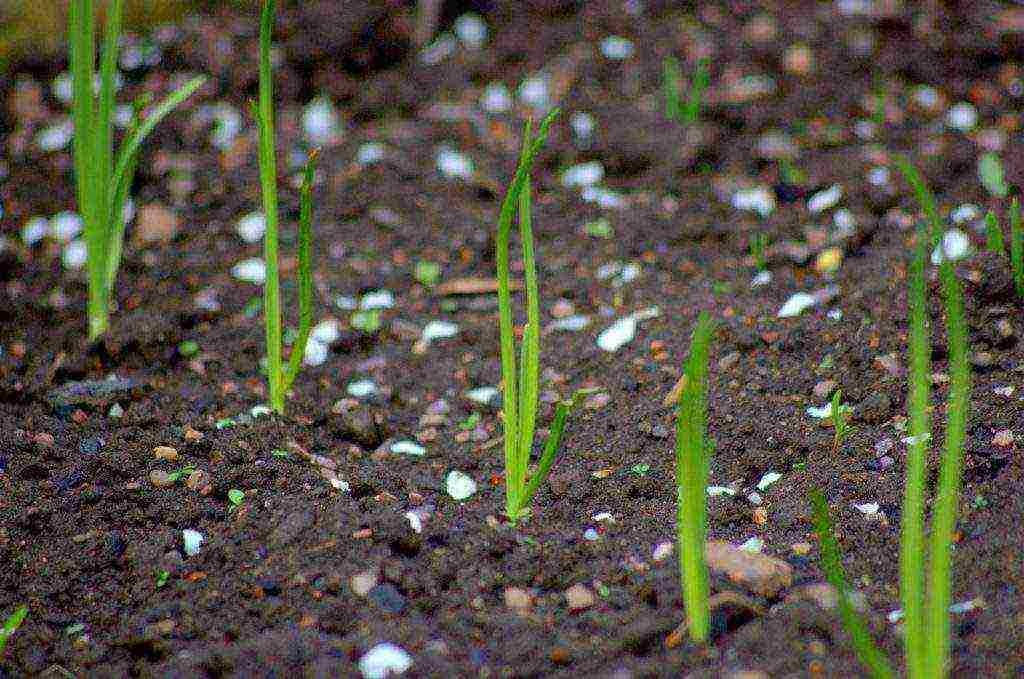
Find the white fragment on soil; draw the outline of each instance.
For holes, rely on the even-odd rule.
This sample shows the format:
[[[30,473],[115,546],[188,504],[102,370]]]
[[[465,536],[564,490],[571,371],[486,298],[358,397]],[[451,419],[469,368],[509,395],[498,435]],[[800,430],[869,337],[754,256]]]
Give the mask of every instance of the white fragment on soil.
[[[417,457],[422,457],[426,454],[426,450],[422,445],[410,440],[403,440],[394,443],[391,447],[391,452],[398,454],[402,454]]]
[[[747,499],[752,505],[756,506],[760,506],[763,502],[763,497],[758,492],[754,491],[747,495]]]
[[[49,231],[49,224],[48,220],[42,217],[34,217],[26,222],[23,226],[21,232],[21,237],[24,244],[28,246],[32,246],[36,244],[46,237]]]
[[[446,476],[446,490],[451,497],[458,501],[466,500],[477,492],[477,485],[475,481],[465,473],[457,470],[453,470]]]
[[[868,515],[868,516],[877,514],[880,508],[879,503],[875,502],[871,503],[855,504],[853,506],[859,511],[863,514]]]
[[[885,187],[889,185],[890,181],[890,173],[889,169],[883,166],[872,167],[867,174],[867,181],[872,185],[878,187]]]
[[[548,327],[552,330],[558,331],[577,332],[586,328],[591,324],[591,320],[588,316],[578,315],[574,315],[557,320]]]
[[[457,48],[457,41],[452,35],[445,33],[440,36],[432,43],[424,48],[420,54],[420,59],[425,65],[432,66],[439,64],[453,54]]]
[[[732,488],[724,486],[707,486],[707,492],[708,496],[713,497],[725,495],[730,497],[736,495],[736,490]]]
[[[735,209],[740,210],[756,212],[763,218],[767,218],[774,210],[776,205],[774,195],[769,188],[761,186],[751,188],[738,190],[733,196],[732,201],[732,205]]]
[[[939,265],[944,261],[957,261],[966,257],[970,254],[972,250],[970,241],[967,235],[962,231],[958,229],[951,229],[945,232],[941,244],[934,249],[931,256],[931,261],[933,265]]]
[[[813,214],[820,213],[835,206],[842,197],[842,188],[838,183],[828,188],[813,195],[808,201],[807,208]]]
[[[546,74],[540,74],[526,78],[520,85],[517,92],[519,100],[527,105],[539,110],[548,110],[551,106],[549,78]]]
[[[423,519],[420,514],[415,511],[406,511],[403,515],[409,523],[413,531],[418,534],[421,534],[423,529]]]
[[[257,243],[263,238],[266,227],[266,223],[263,213],[258,211],[254,211],[242,217],[236,225],[236,231],[241,239],[247,243]]]
[[[503,83],[497,82],[492,82],[486,86],[481,96],[479,104],[481,108],[489,113],[503,113],[508,111],[513,107],[513,102],[511,93]]]
[[[593,115],[587,112],[577,111],[570,118],[570,124],[576,137],[580,140],[588,140],[592,137],[596,127],[596,121]]]
[[[67,243],[73,240],[82,232],[84,225],[82,218],[77,213],[66,211],[57,214],[52,217],[49,222],[49,231],[51,236],[58,241],[63,243]]]
[[[753,289],[765,286],[771,283],[772,279],[772,273],[766,270],[762,270],[755,275],[751,281],[750,286]]]
[[[212,120],[211,144],[222,151],[230,149],[243,128],[243,119],[238,110],[226,102],[222,102],[209,106],[202,106],[197,109],[196,115],[200,121]]]
[[[806,408],[806,413],[810,416],[817,419],[826,419],[832,417],[832,406],[830,402],[823,405],[825,406],[817,407],[813,406]]]
[[[663,541],[655,546],[652,555],[652,560],[655,562],[661,562],[668,558],[673,554],[674,546],[672,542],[668,541]]]
[[[66,118],[55,124],[47,127],[43,129],[36,135],[35,140],[37,147],[42,151],[47,153],[57,151],[66,147],[73,137],[74,129],[74,124],[70,118]]]
[[[340,324],[336,319],[328,318],[320,322],[313,327],[310,334],[310,339],[324,344],[329,345],[338,340],[340,336]]]
[[[584,531],[583,538],[588,541],[597,541],[599,538],[599,534],[595,528],[589,528]]]
[[[947,113],[946,120],[946,125],[952,129],[964,132],[970,131],[976,127],[978,119],[978,114],[976,108],[971,104],[967,102],[959,102],[950,107]]]
[[[954,224],[959,225],[973,222],[981,218],[981,214],[979,209],[976,205],[969,203],[965,203],[959,205],[950,212],[950,219]]]
[[[739,547],[739,549],[753,553],[761,553],[764,546],[763,540],[757,537],[751,537],[742,543]]]
[[[601,41],[600,46],[600,50],[605,57],[611,60],[623,60],[629,58],[634,52],[634,45],[632,41],[626,38],[619,36],[610,36]]]
[[[361,145],[357,151],[356,158],[356,162],[361,165],[365,166],[380,162],[384,159],[385,152],[385,148],[383,144],[378,142],[369,142]]]
[[[362,310],[380,310],[389,309],[394,306],[394,294],[387,290],[376,290],[365,294],[360,301],[359,308]]]
[[[259,417],[268,416],[272,414],[272,410],[268,406],[264,405],[256,405],[250,409],[250,414],[254,419],[258,419]]]
[[[603,522],[614,524],[615,522],[614,518],[611,512],[600,512],[592,516],[592,520],[600,523]]]
[[[561,178],[563,186],[569,188],[593,186],[601,182],[605,173],[603,165],[598,161],[592,161],[572,166],[564,171]]]
[[[431,321],[424,327],[421,338],[421,342],[428,344],[435,340],[450,338],[456,336],[459,330],[458,326],[453,323],[445,321]]]
[[[633,340],[635,336],[639,321],[650,319],[658,316],[660,312],[657,307],[651,307],[620,319],[611,326],[600,333],[597,339],[597,345],[602,349],[609,352],[615,352],[619,349]]]
[[[465,397],[474,402],[484,405],[491,403],[499,395],[499,391],[496,387],[490,386],[483,386],[465,391]]]
[[[471,158],[464,154],[447,147],[443,147],[436,153],[436,166],[441,174],[450,179],[459,179],[468,180],[472,178],[475,171],[475,167]]]
[[[815,298],[810,294],[803,292],[798,292],[791,296],[777,313],[778,318],[786,318],[798,316],[805,310],[812,307],[816,304]]]
[[[264,261],[260,258],[250,258],[241,261],[234,266],[231,271],[232,275],[238,280],[255,284],[260,285],[264,283],[266,274]]]
[[[329,345],[312,338],[307,342],[303,356],[303,363],[308,366],[313,367],[319,366],[325,363],[329,354]]]
[[[317,97],[304,108],[302,115],[302,128],[306,138],[312,145],[326,145],[338,138],[340,126],[338,114],[331,100],[326,97]]]
[[[948,609],[950,613],[957,614],[961,614],[969,612],[979,608],[984,608],[985,604],[984,599],[979,597],[971,600],[951,604]],[[901,609],[897,609],[890,612],[887,616],[887,620],[893,624],[900,622],[904,616],[904,611]]]
[[[485,43],[488,36],[488,27],[482,18],[478,15],[474,13],[467,13],[457,18],[454,24],[455,33],[459,40],[468,48],[472,50],[479,50]]]
[[[366,379],[350,382],[345,390],[349,395],[355,398],[365,398],[376,393],[377,389],[376,384],[371,380]],[[394,446],[391,448],[394,450]]]
[[[192,529],[186,529],[182,531],[183,548],[186,556],[193,556],[199,553],[201,545],[205,539],[203,535],[197,531]]]
[[[110,408],[108,414],[110,418],[116,419],[121,419],[124,415],[124,410],[122,406],[118,403],[114,403]]]
[[[68,244],[65,248],[62,255],[62,260],[65,267],[69,269],[78,269],[84,266],[87,260],[88,253],[85,241],[81,240],[75,240]]]
[[[376,645],[360,659],[358,665],[364,679],[385,679],[403,674],[413,665],[412,657],[403,649],[396,645],[384,642]]]
[[[846,238],[854,234],[856,227],[856,220],[852,212],[845,208],[841,208],[834,213],[833,222],[836,228],[836,237],[841,238]]]
[[[770,471],[764,474],[757,485],[757,489],[763,492],[764,491],[773,484],[782,478],[782,474],[774,471]]]
[[[624,197],[620,194],[610,189],[598,186],[589,186],[584,188],[581,194],[581,198],[586,202],[593,203],[604,209],[618,209],[624,207],[626,203]]]

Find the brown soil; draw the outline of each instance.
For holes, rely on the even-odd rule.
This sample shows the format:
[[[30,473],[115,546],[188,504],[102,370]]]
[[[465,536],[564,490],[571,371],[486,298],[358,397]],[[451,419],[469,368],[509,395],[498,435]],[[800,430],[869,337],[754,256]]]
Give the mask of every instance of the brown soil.
[[[345,131],[325,152],[317,198],[317,317],[342,321],[327,361],[298,378],[287,418],[248,416],[263,400],[261,318],[244,310],[260,288],[231,277],[231,266],[260,252],[235,235],[237,219],[259,206],[252,126],[224,153],[209,144],[211,126],[184,109],[159,128],[144,156],[135,190],[138,204],[171,207],[181,223],[169,243],[131,243],[121,275],[114,331],[95,347],[84,342],[84,276],[64,270],[56,242],[24,246],[20,228],[32,217],[74,209],[69,151],[40,152],[34,136],[65,111],[48,86],[65,64],[38,59],[15,67],[3,80],[0,289],[0,616],[28,603],[30,615],[0,661],[0,676],[39,676],[55,665],[82,677],[185,677],[358,676],[357,662],[376,643],[393,642],[413,656],[408,676],[858,676],[862,673],[834,611],[822,608],[803,585],[822,581],[805,496],[812,487],[827,492],[851,577],[865,595],[875,636],[895,659],[900,653],[899,629],[885,617],[899,607],[897,567],[906,385],[906,264],[916,205],[893,171],[886,189],[869,183],[868,171],[907,151],[928,176],[946,212],[964,202],[1006,211],[977,181],[976,157],[1000,138],[1009,183],[1024,179],[1020,138],[1022,18],[1019,8],[988,3],[930,3],[847,17],[836,3],[558,1],[442,3],[441,30],[469,8],[483,13],[491,32],[487,45],[427,67],[412,49],[416,14],[403,2],[319,2],[282,13],[279,144],[287,153],[299,147],[301,106],[322,91],[335,99]],[[562,115],[539,162],[535,216],[546,323],[560,298],[594,321],[583,332],[549,332],[542,343],[548,397],[589,385],[607,393],[572,417],[563,454],[528,521],[513,529],[500,519],[504,494],[497,408],[474,404],[463,393],[500,382],[496,304],[492,296],[440,297],[412,276],[419,259],[441,263],[442,280],[493,276],[493,235],[501,189],[514,169],[518,132],[527,110],[485,115],[474,107],[485,84],[497,80],[510,87],[546,68]],[[1024,675],[1022,456],[1000,431],[1021,436],[1021,304],[1008,289],[1006,262],[978,254],[962,265],[976,363],[953,585],[954,601],[978,604],[953,618],[953,675],[963,677]],[[653,549],[675,533],[673,413],[662,401],[679,376],[693,322],[702,309],[721,320],[710,383],[711,481],[741,492],[709,499],[710,535],[736,544],[753,537],[795,569],[792,585],[771,598],[745,591],[762,610],[725,606],[716,612],[713,644],[665,644],[683,616],[676,559],[653,560]],[[255,87],[255,18],[223,10],[156,33],[165,55],[158,65],[127,72],[124,98],[144,90],[166,91],[183,71],[214,75],[191,107],[227,100],[242,112]],[[702,124],[690,131],[661,115],[661,64],[669,53],[691,68],[697,56],[711,56],[712,85]],[[811,215],[807,198],[836,183],[856,224],[837,274],[819,274],[812,263],[829,242],[835,208]],[[627,197],[622,209],[601,209],[560,184],[560,170],[593,159],[605,164],[605,185]],[[853,435],[833,454],[832,431],[806,414],[830,379],[856,408]],[[380,288],[395,294],[379,335],[354,331],[334,299]],[[599,350],[594,338],[615,319],[652,305],[660,309],[617,354]],[[779,207],[764,221],[729,204],[738,187],[754,183],[773,186]],[[787,134],[802,181],[785,185],[763,142],[772,129]],[[771,284],[751,290],[750,235],[760,227],[771,238]],[[471,155],[478,169],[472,181],[444,179],[434,165],[441,143]],[[886,128],[869,142],[857,136],[879,81],[890,91]],[[785,320],[776,313],[792,294],[835,285],[835,300]],[[946,108],[958,101],[974,102],[980,128],[966,134],[945,126]],[[458,323],[459,335],[415,350],[421,327],[438,318]],[[596,276],[602,264],[639,262],[641,277],[618,288]],[[451,469],[471,475],[480,490],[461,504],[445,492]],[[603,57],[598,44],[610,34],[632,39],[635,53],[622,62]],[[580,147],[567,121],[577,111],[590,111],[597,123],[591,144]],[[374,380],[377,396],[338,406],[353,379]],[[368,140],[385,144],[385,161],[364,168],[353,160]],[[154,486],[150,475],[190,466],[202,472],[167,487]],[[297,196],[284,194],[286,253],[293,252]],[[595,594],[591,606],[570,612],[564,593],[577,584]],[[941,313],[935,302],[935,372],[946,371]],[[608,240],[586,235],[583,225],[603,215],[615,231]],[[783,474],[755,506],[747,497],[769,470]],[[420,437],[425,457],[391,453],[392,442]],[[772,76],[774,90],[754,98],[745,75]],[[182,529],[206,536],[197,555],[183,555]],[[77,393],[68,385],[111,375],[124,381]],[[945,103],[929,110],[914,91],[928,84]],[[336,490],[309,456],[318,456],[349,489]],[[935,420],[941,423],[947,384],[937,380]],[[365,597],[352,590],[356,575],[378,583]],[[462,104],[459,120],[443,120],[441,104]],[[175,447],[178,461],[157,460],[156,446]],[[404,515],[413,509],[426,517],[418,534]],[[482,419],[468,435],[459,425],[475,411]],[[868,517],[852,505],[874,502],[880,512]],[[505,605],[526,589],[527,610]],[[196,304],[214,290],[219,310]],[[186,339],[199,345],[197,356],[181,355]],[[227,498],[232,488],[246,492],[237,508]],[[742,589],[719,576],[714,591]]]

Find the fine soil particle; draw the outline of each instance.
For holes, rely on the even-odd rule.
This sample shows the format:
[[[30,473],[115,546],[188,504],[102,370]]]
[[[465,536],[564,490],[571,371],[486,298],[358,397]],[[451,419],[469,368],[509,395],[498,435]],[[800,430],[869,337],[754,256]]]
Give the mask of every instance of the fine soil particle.
[[[27,603],[30,614],[0,660],[0,676],[185,677],[374,676],[364,659],[411,660],[406,676],[776,677],[862,675],[822,579],[806,496],[815,487],[829,497],[850,578],[864,598],[870,629],[892,658],[900,658],[898,547],[905,445],[907,267],[917,207],[889,161],[909,152],[935,189],[943,212],[982,249],[981,218],[990,207],[1005,225],[1007,201],[987,195],[975,168],[982,152],[999,152],[1011,187],[1021,181],[1022,13],[1011,6],[977,3],[527,2],[440,2],[433,44],[418,51],[415,3],[324,0],[281,12],[278,35],[279,146],[289,179],[311,145],[301,138],[313,112],[329,125],[316,190],[316,296],[322,359],[299,375],[284,419],[265,414],[260,287],[234,278],[231,267],[262,252],[236,228],[259,203],[255,137],[245,102],[255,93],[256,16],[225,8],[126,42],[139,58],[125,65],[122,99],[167,91],[191,72],[214,76],[198,96],[160,125],[144,151],[134,193],[160,238],[128,237],[111,333],[95,344],[85,342],[85,275],[67,266],[77,236],[56,229],[33,238],[33,219],[75,209],[69,144],[43,151],[69,114],[54,82],[67,64],[39,59],[15,65],[0,80],[0,211],[0,617]],[[1022,457],[1021,310],[1004,258],[979,254],[962,261],[974,375],[953,575],[952,673],[957,677],[1024,674]],[[600,388],[569,421],[563,455],[520,526],[505,523],[499,396],[479,398],[500,381],[493,253],[497,210],[516,161],[519,132],[539,91],[563,111],[536,166],[534,220],[543,297],[542,427],[573,389]],[[712,570],[712,642],[698,647],[677,631],[684,618],[676,554],[672,398],[697,314],[704,309],[719,320],[710,376],[711,485],[708,531],[724,567]],[[662,115],[662,61],[677,56],[688,78],[699,58],[709,57],[711,83],[699,123],[687,127]],[[931,286],[935,443],[941,442],[948,385],[944,327],[937,283]],[[282,180],[284,298],[295,299],[297,193]],[[853,433],[834,451],[832,429],[808,414],[837,389],[852,408]],[[597,347],[598,334],[632,313],[637,336],[612,354]],[[604,169],[596,188],[565,188],[562,171],[592,161]],[[755,233],[765,233],[771,281],[755,286],[750,244]],[[474,165],[461,179],[437,171],[441,150],[464,154]],[[513,96],[512,111],[485,111],[477,103],[499,83]],[[383,305],[379,330],[352,319],[354,307],[370,298]],[[488,29],[482,47],[467,45],[466,12],[477,12]],[[447,491],[454,470],[471,479],[476,492],[459,503]],[[434,320],[457,324],[457,334],[425,342],[422,333]],[[778,313],[800,291],[818,302],[792,318]]]

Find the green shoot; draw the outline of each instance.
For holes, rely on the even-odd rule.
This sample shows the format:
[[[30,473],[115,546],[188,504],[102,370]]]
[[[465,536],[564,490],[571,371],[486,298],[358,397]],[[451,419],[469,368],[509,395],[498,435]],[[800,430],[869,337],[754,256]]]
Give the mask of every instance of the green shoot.
[[[167,97],[145,118],[140,114],[145,102],[138,102],[129,132],[115,156],[113,140],[113,118],[115,107],[115,84],[123,4],[123,0],[111,0],[107,8],[107,19],[99,70],[99,92],[95,95],[96,67],[96,24],[93,0],[71,0],[69,13],[70,63],[73,85],[72,115],[75,129],[73,150],[77,202],[84,224],[87,251],[88,297],[87,307],[89,340],[95,340],[108,330],[113,291],[121,259],[126,222],[125,211],[142,144],[158,123],[203,85],[205,77],[196,77]]]
[[[998,155],[991,152],[983,154],[979,159],[978,164],[978,174],[981,182],[985,189],[993,196],[999,198],[1006,198],[1009,192],[1009,188],[1005,180],[1005,176],[1002,164]]]
[[[1011,203],[1009,216],[1011,237],[1010,248],[1011,267],[1017,295],[1024,297],[1024,231],[1022,227],[1019,202],[1015,196]]]
[[[666,117],[676,120],[685,125],[693,125],[698,121],[710,79],[707,59],[703,58],[698,61],[691,79],[690,89],[684,102],[682,91],[682,73],[678,60],[670,56],[663,60],[663,83],[666,111]]]
[[[677,415],[676,439],[677,491],[677,531],[681,576],[689,632],[692,639],[700,644],[707,640],[710,625],[709,604],[709,579],[704,556],[707,530],[706,493],[712,444],[707,440],[707,384],[709,353],[715,325],[706,312],[702,312],[692,336],[690,351],[685,370],[685,382]]]
[[[879,81],[874,95],[873,122],[880,132],[885,127],[887,116],[887,106],[888,94],[885,86],[883,82]]]
[[[259,160],[262,196],[266,225],[264,241],[265,276],[263,305],[267,351],[268,381],[270,408],[277,413],[283,415],[285,396],[300,371],[312,325],[313,292],[311,254],[312,232],[312,189],[318,152],[311,153],[305,168],[300,194],[299,242],[298,248],[299,309],[300,323],[298,336],[291,349],[287,369],[282,364],[282,320],[278,258],[278,206],[276,148],[274,137],[274,122],[272,68],[270,52],[275,12],[275,0],[264,0],[261,20],[259,70],[259,102],[252,107],[259,126]]]
[[[4,651],[7,643],[9,639],[20,627],[28,613],[28,608],[25,606],[21,606],[7,618],[2,628],[0,628],[0,656]]]
[[[875,643],[862,616],[855,610],[850,601],[850,593],[847,576],[841,562],[841,552],[837,542],[824,495],[818,489],[812,489],[809,495],[815,529],[820,543],[821,559],[820,564],[828,581],[836,591],[838,608],[843,627],[850,636],[858,658],[874,679],[890,679],[896,676],[888,659]]]
[[[842,444],[852,431],[852,427],[849,422],[849,417],[850,407],[842,405],[842,395],[841,390],[836,390],[831,401],[831,417],[834,429],[834,436],[833,453],[838,452]]]
[[[901,543],[901,592],[905,621],[905,646],[908,678],[919,679],[947,676],[950,641],[949,617],[951,550],[961,489],[966,421],[971,383],[968,355],[968,340],[960,284],[956,277],[953,263],[945,258],[940,266],[940,278],[945,310],[949,351],[950,388],[948,397],[946,434],[932,519],[927,590],[924,581],[924,514],[925,458],[931,434],[929,416],[930,350],[925,275],[928,252],[941,228],[934,198],[916,169],[906,159],[900,158],[899,168],[914,189],[926,215],[931,238],[920,230],[910,276],[910,356],[909,399],[911,444],[908,449]]]
[[[985,219],[986,233],[986,248],[991,253],[1006,256],[1006,252],[1002,230],[997,218],[993,212],[989,211],[986,215]]]
[[[751,236],[749,245],[750,253],[757,271],[765,271],[768,269],[767,262],[767,248],[768,236],[763,232],[757,232]]]
[[[538,468],[527,483],[527,469],[533,445],[539,392],[539,292],[532,233],[530,176],[535,157],[545,142],[552,122],[557,114],[557,110],[546,116],[534,138],[531,123],[525,124],[522,150],[515,175],[503,201],[499,218],[496,250],[499,308],[500,342],[503,385],[503,408],[504,450],[506,477],[506,513],[513,524],[527,512],[530,501],[549,473],[559,450],[567,418],[585,392],[577,392],[572,399],[558,404]],[[518,209],[519,222],[525,278],[527,321],[523,334],[518,370],[516,362],[511,300],[509,246],[512,223]]]

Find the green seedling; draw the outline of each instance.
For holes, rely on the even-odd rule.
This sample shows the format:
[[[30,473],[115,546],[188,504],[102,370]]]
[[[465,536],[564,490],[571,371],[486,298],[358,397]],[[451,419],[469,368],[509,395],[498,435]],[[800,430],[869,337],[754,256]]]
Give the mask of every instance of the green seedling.
[[[178,353],[183,357],[190,358],[199,353],[200,348],[197,342],[193,340],[184,340],[178,346]]]
[[[480,413],[475,411],[457,425],[463,431],[471,431],[475,429],[482,419]]]
[[[95,340],[107,331],[114,287],[121,261],[126,221],[126,208],[142,144],[158,123],[203,85],[205,77],[194,78],[160,102],[147,117],[141,114],[147,100],[138,100],[127,135],[116,155],[114,150],[113,119],[116,106],[115,85],[123,5],[123,0],[111,0],[107,7],[107,18],[98,74],[96,70],[96,20],[93,0],[71,0],[69,15],[70,66],[73,92],[72,116],[75,128],[73,150],[77,202],[84,224],[87,253],[88,290],[87,314],[89,340]],[[94,89],[98,77],[98,94]]]
[[[663,60],[663,83],[666,111],[667,117],[685,125],[693,125],[698,121],[706,92],[710,81],[710,77],[707,58],[703,58],[697,61],[685,102],[683,98],[682,85],[683,76],[678,60],[670,56]]]
[[[888,94],[883,82],[879,82],[875,91],[874,100],[873,121],[876,127],[881,130],[885,127],[886,121],[886,114]]]
[[[1002,164],[999,156],[994,153],[991,152],[983,154],[979,159],[978,164],[978,174],[981,182],[985,189],[993,196],[999,198],[1006,198],[1009,193],[1009,188],[1005,180],[1005,176]]]
[[[352,328],[368,334],[374,334],[378,332],[382,326],[381,313],[380,309],[371,309],[367,310],[362,310],[354,312],[350,318],[350,324]]]
[[[925,499],[926,458],[931,429],[929,414],[931,353],[925,275],[929,252],[941,237],[941,225],[933,196],[916,169],[906,159],[900,158],[897,165],[912,186],[926,216],[926,226],[918,231],[916,250],[910,273],[910,340],[909,411],[911,442],[907,456],[900,557],[901,593],[905,623],[905,647],[907,675],[910,679],[941,678],[947,676],[950,644],[949,600],[952,541],[961,489],[966,424],[971,385],[967,331],[964,316],[962,292],[952,262],[944,258],[939,271],[946,319],[950,377],[944,450],[941,457],[937,492],[933,505],[926,590],[924,515]]]
[[[767,271],[767,250],[768,236],[763,232],[756,232],[751,237],[749,246],[751,256],[754,262],[755,268],[759,271]]]
[[[862,616],[856,611],[851,603],[847,576],[841,562],[841,552],[835,536],[826,500],[821,492],[815,489],[810,492],[810,501],[814,526],[819,542],[821,555],[820,564],[828,581],[836,591],[838,609],[843,626],[851,638],[857,657],[874,679],[890,679],[896,676],[889,661],[876,645]]]
[[[849,423],[851,408],[842,404],[842,395],[841,390],[836,390],[831,401],[831,418],[834,429],[834,436],[833,453],[837,453],[842,444],[854,428]]]
[[[227,494],[227,498],[230,504],[234,507],[240,507],[245,498],[245,494],[242,490],[236,489],[230,489]]]
[[[640,463],[633,465],[630,469],[631,473],[639,477],[644,477],[650,470],[650,465],[645,463]]]
[[[171,482],[175,483],[184,477],[189,476],[196,471],[196,467],[192,465],[187,465],[169,473],[168,477]]]
[[[170,575],[169,571],[165,570],[158,571],[157,577],[155,583],[156,588],[160,589],[167,585]]]
[[[496,246],[499,310],[500,346],[503,386],[503,422],[507,516],[514,524],[526,513],[531,499],[548,475],[558,452],[568,415],[576,406],[585,392],[577,392],[572,399],[557,404],[554,419],[537,469],[527,483],[527,469],[533,445],[539,392],[539,342],[540,332],[539,291],[532,233],[530,176],[535,157],[545,142],[551,124],[558,112],[554,111],[543,120],[535,138],[529,121],[524,128],[523,146],[516,173],[503,201],[499,218]],[[517,210],[525,278],[527,322],[524,330],[517,371],[512,314],[509,251],[512,222]]]
[[[423,285],[429,287],[433,287],[440,280],[441,274],[441,268],[438,263],[429,261],[421,260],[415,265],[415,279]]]
[[[707,382],[710,347],[715,325],[706,312],[702,312],[694,331],[685,371],[685,386],[680,398],[676,426],[677,534],[682,586],[689,633],[693,640],[701,643],[707,640],[710,624],[709,602],[710,584],[705,558],[705,547],[707,531],[706,494],[710,458],[714,449],[707,436]]]
[[[287,367],[282,364],[282,317],[278,257],[278,201],[276,147],[274,136],[274,122],[271,44],[275,12],[275,0],[264,0],[261,18],[259,67],[259,102],[252,105],[259,129],[259,161],[262,197],[266,224],[264,242],[265,277],[263,302],[267,357],[267,373],[270,408],[279,415],[284,413],[285,396],[300,371],[312,324],[313,289],[311,256],[312,242],[312,191],[318,152],[311,153],[306,165],[300,192],[300,205],[298,253],[299,311],[300,322],[298,336],[291,349]]]
[[[995,214],[990,210],[986,215],[985,219],[986,237],[986,248],[989,252],[1006,257],[1006,251],[1002,229]]]
[[[1019,203],[1016,197],[1011,202],[1009,218],[1010,226],[1010,251],[1011,267],[1017,295],[1024,297],[1024,231],[1022,227]]]
[[[19,629],[28,613],[28,606],[21,606],[12,613],[6,620],[2,628],[0,628],[0,656],[2,656],[9,638]]]

